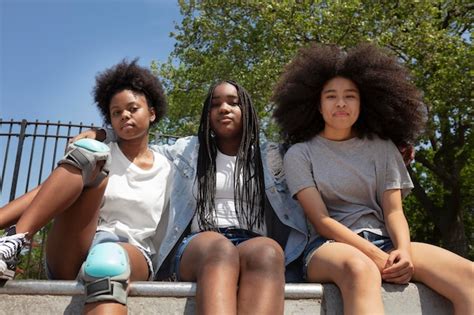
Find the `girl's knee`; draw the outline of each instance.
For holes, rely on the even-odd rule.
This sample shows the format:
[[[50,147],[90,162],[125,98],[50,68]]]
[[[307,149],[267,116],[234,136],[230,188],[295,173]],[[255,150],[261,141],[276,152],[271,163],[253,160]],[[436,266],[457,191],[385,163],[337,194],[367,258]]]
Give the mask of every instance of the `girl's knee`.
[[[149,268],[147,259],[143,253],[135,246],[128,243],[119,243],[127,252],[128,257],[131,271],[130,280],[135,281],[145,281],[149,279],[151,270]]]
[[[204,264],[210,264],[208,263],[217,264],[232,264],[238,266],[239,262],[239,254],[237,248],[228,240],[224,238],[221,239],[213,240],[211,244],[205,254]]]
[[[240,253],[240,257],[242,266],[245,270],[266,272],[275,273],[282,272],[280,271],[284,270],[285,264],[284,253],[281,247],[275,242],[275,244],[266,242],[267,243],[255,245]]]
[[[368,259],[363,259],[359,257],[352,257],[344,262],[341,276],[343,281],[348,283],[352,285],[360,284],[381,285],[382,280],[381,275],[377,267],[373,262]]]
[[[180,276],[183,280],[190,281],[194,281],[204,275],[238,273],[239,269],[239,257],[237,248],[226,238],[214,232],[201,232],[196,238],[191,240],[189,244],[186,248],[181,259],[179,270],[180,270]]]

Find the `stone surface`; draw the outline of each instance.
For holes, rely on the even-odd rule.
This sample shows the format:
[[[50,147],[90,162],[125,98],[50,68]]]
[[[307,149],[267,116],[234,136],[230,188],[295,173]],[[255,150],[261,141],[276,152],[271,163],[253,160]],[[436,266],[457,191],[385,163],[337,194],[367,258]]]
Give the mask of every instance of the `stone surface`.
[[[0,314],[78,314],[82,313],[83,299],[81,294],[83,287],[78,283],[62,281],[55,284],[55,281],[13,281],[0,288]],[[170,283],[151,283],[139,282],[132,285],[132,294],[129,298],[129,314],[195,314],[194,284],[179,283],[174,285]],[[386,314],[418,314],[441,315],[453,313],[451,303],[423,285],[414,283],[407,285],[396,285],[384,284],[382,294]],[[337,287],[333,285],[300,285],[290,284],[286,288],[285,314],[292,315],[317,314],[343,314],[343,307],[340,293]]]

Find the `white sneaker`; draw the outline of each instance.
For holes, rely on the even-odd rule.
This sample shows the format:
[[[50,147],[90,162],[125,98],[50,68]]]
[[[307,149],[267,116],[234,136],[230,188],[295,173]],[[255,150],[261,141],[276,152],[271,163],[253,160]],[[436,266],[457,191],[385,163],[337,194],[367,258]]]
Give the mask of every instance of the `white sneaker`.
[[[9,280],[13,279],[15,275],[16,267],[18,263],[19,259],[19,255],[21,251],[27,242],[26,235],[28,233],[19,233],[17,234],[0,237],[0,279]]]

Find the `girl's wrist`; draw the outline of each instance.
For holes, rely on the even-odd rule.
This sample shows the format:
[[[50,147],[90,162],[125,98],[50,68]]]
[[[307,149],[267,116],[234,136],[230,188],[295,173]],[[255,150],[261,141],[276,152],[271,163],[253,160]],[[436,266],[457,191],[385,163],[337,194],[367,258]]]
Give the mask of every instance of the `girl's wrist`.
[[[408,241],[394,241],[393,244],[395,249],[400,250],[409,251],[411,247],[410,244],[411,243],[408,239]]]
[[[371,243],[368,244],[370,244],[368,249],[366,253],[368,256],[374,260],[375,259],[381,259],[385,260],[387,259],[389,255],[385,252],[376,246]]]

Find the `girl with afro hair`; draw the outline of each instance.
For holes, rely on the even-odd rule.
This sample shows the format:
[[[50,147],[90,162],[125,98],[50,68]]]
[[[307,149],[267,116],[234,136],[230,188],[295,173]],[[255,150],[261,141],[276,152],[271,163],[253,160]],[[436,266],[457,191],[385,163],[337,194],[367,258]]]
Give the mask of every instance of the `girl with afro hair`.
[[[157,231],[161,216],[169,199],[167,185],[172,169],[170,162],[161,154],[151,151],[148,146],[148,134],[150,126],[157,123],[165,113],[167,104],[160,81],[147,69],[138,65],[136,60],[129,62],[125,60],[97,75],[94,91],[95,101],[106,123],[112,125],[118,140],[107,145],[96,143],[103,152],[110,152],[105,159],[99,158],[89,172],[75,164],[63,159],[43,184],[8,204],[0,210],[0,226],[5,227],[17,223],[0,240],[0,279],[12,279],[21,250],[38,230],[54,218],[54,223],[49,233],[46,248],[46,270],[49,278],[54,279],[72,280],[76,278],[90,249],[103,243],[118,243],[128,258],[131,273],[125,272],[118,281],[110,281],[111,291],[101,298],[88,294],[85,309],[86,313],[127,314],[126,299],[128,281],[152,280],[157,263],[152,257],[158,250],[159,241]],[[110,261],[110,258],[95,252],[105,261]],[[80,155],[73,155],[78,161]]]
[[[472,287],[474,280],[474,263],[441,248],[410,241],[409,229],[402,207],[402,198],[414,187],[397,147],[412,144],[423,130],[426,114],[421,94],[411,82],[405,68],[385,51],[368,44],[362,44],[347,51],[335,46],[314,45],[301,49],[285,70],[275,88],[273,99],[276,104],[274,116],[286,141],[293,145],[285,155],[284,162],[287,182],[291,193],[300,203],[311,227],[310,238],[304,254],[304,273],[308,282],[333,282],[341,289],[345,313],[363,314],[384,312],[381,294],[381,281],[404,284],[412,280],[421,282],[451,300],[456,314],[474,314]]]

